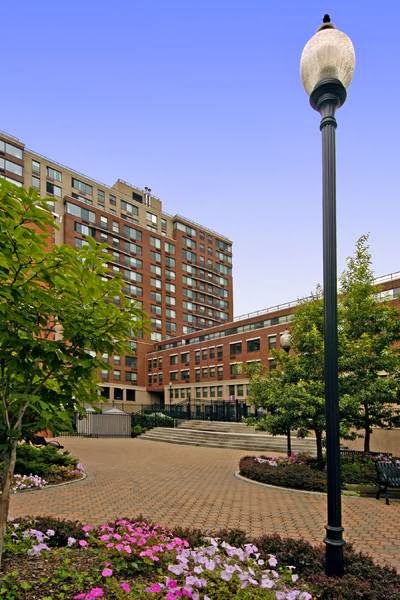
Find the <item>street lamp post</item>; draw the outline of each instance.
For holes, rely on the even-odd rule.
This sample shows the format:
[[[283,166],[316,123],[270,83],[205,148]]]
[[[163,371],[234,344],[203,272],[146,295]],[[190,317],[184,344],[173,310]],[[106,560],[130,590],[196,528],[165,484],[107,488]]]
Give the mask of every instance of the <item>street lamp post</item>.
[[[172,382],[170,382],[169,385],[169,413],[171,417],[172,409]]]
[[[281,333],[280,336],[280,345],[283,350],[288,354],[289,354],[291,343],[291,337],[289,332],[287,329]],[[289,457],[292,455],[291,440],[291,433],[290,426],[287,432],[287,454]]]
[[[305,46],[301,58],[301,76],[304,87],[310,98],[310,105],[321,114],[320,128],[322,136],[323,223],[323,278],[324,300],[324,352],[325,374],[326,440],[327,474],[327,519],[325,543],[326,547],[326,575],[342,575],[344,571],[343,558],[344,541],[342,535],[341,508],[339,413],[337,343],[337,276],[336,253],[336,177],[335,154],[335,133],[336,125],[335,112],[346,100],[346,90],[352,79],[355,66],[355,55],[352,41],[331,23],[329,15],[324,15],[323,24]]]

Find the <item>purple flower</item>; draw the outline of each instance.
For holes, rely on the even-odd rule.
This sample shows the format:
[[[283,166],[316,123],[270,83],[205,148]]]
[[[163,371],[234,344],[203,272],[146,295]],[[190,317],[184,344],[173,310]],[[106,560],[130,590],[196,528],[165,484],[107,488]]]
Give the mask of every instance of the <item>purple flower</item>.
[[[102,573],[101,573],[103,577],[108,577],[112,576],[113,572],[110,568],[107,567],[103,569]]]

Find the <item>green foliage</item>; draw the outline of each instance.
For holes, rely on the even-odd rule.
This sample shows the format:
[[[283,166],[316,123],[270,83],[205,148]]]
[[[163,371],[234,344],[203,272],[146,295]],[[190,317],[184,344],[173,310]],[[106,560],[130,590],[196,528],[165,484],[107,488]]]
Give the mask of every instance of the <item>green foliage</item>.
[[[254,457],[245,457],[240,460],[239,466],[240,470],[240,474],[250,479],[264,483],[290,488],[312,491],[326,491],[326,473],[313,469],[309,466],[305,464],[279,464],[276,468],[265,463],[258,463],[254,461]]]
[[[341,383],[342,394],[347,396],[354,405],[352,425],[356,428],[365,430],[365,439],[364,450],[369,451],[370,434],[373,427],[388,428],[398,425],[400,416],[399,398],[400,388],[400,352],[392,343],[400,341],[400,321],[398,312],[390,303],[379,300],[375,295],[381,291],[374,286],[368,242],[368,236],[364,235],[357,241],[355,256],[347,259],[347,268],[341,279],[341,293],[340,308],[342,319],[342,350],[340,366],[342,372]]]
[[[36,431],[43,426],[56,429],[77,410],[82,410],[85,403],[94,403],[97,398],[96,372],[100,368],[109,368],[102,358],[103,353],[122,355],[127,348],[128,339],[143,328],[143,312],[124,297],[122,279],[107,277],[108,272],[106,248],[89,237],[86,246],[79,250],[64,246],[51,246],[51,238],[55,223],[53,215],[48,211],[47,202],[32,188],[28,191],[0,179],[0,450],[3,456],[3,471],[0,501],[0,561],[1,557],[17,443],[28,432]]]
[[[49,446],[38,448],[32,446],[28,444],[20,444],[17,449],[17,456],[15,468],[15,472],[22,475],[35,474],[44,477],[51,471],[52,466],[69,467],[74,467],[78,464],[78,460],[70,455],[68,451],[59,452],[55,447]]]
[[[324,572],[325,562],[324,558],[325,549],[322,545],[314,546],[301,540],[283,538],[278,535],[272,535],[259,537],[253,542],[259,549],[263,558],[267,558],[269,554],[274,554],[279,562],[283,564],[291,564],[296,566],[296,573],[305,578],[315,591],[315,597],[321,600],[386,600],[400,597],[400,577],[393,568],[376,565],[370,557],[354,551],[351,544],[347,544],[344,549],[345,575],[341,578],[327,577]]]
[[[2,574],[0,581],[0,598],[6,600],[28,600],[32,598],[68,600],[84,590],[97,586],[103,587],[107,598],[118,600],[125,597],[136,598],[147,596],[144,590],[162,571],[159,566],[156,571],[143,564],[132,567],[132,557],[122,553],[117,559],[111,558],[105,547],[79,549],[65,548],[68,538],[82,539],[82,524],[49,518],[30,519],[26,518],[9,524],[8,535],[15,531],[14,524],[18,525],[17,530],[23,532],[27,527],[41,531],[54,530],[55,535],[46,541],[52,548],[42,556],[28,557],[26,551],[27,547],[21,534],[18,544],[14,543],[15,554],[7,553],[8,570]],[[325,546],[313,545],[302,540],[285,538],[278,535],[265,535],[252,540],[239,530],[222,530],[212,536],[237,546],[247,543],[255,544],[260,552],[260,559],[268,561],[272,554],[277,560],[279,565],[293,565],[302,582],[314,597],[323,600],[383,600],[400,597],[400,578],[393,568],[376,565],[370,557],[354,551],[350,543],[344,547],[345,574],[343,578],[327,577],[324,572],[325,560]],[[268,596],[270,590],[261,590],[252,586],[240,591],[240,583],[233,578],[229,582],[223,581],[218,575],[213,579],[211,574],[208,579],[207,594],[210,598],[224,600],[231,598],[246,600],[275,598],[276,594]],[[173,531],[173,535],[189,540],[192,547],[207,545],[207,540],[199,530],[178,528]],[[130,582],[132,590],[129,595],[121,591],[117,582],[122,579]],[[104,578],[100,574],[106,562],[112,566],[113,577]],[[153,596],[158,598],[163,594]]]
[[[141,426],[143,430],[149,429],[153,427],[174,427],[174,419],[168,415],[161,412],[156,412],[154,413],[136,413],[132,415],[132,422],[134,426]]]
[[[140,435],[147,430],[140,425],[134,425],[132,428],[132,433],[133,437],[136,437]]]
[[[54,228],[54,219],[47,209],[47,202],[41,199],[33,189],[27,191],[1,180],[0,185],[0,234],[2,241],[0,256],[0,381],[3,440],[20,439],[21,431],[28,418],[36,423],[52,424],[63,411],[73,411],[75,406],[96,398],[95,375],[99,367],[106,368],[101,358],[102,353],[124,352],[130,331],[142,326],[142,313],[123,296],[121,279],[106,279],[107,267],[103,248],[88,237],[88,244],[79,251],[66,246],[48,247],[49,232]],[[118,306],[112,301],[116,297],[120,298]]]
[[[354,429],[365,429],[365,450],[369,451],[369,437],[372,427],[394,427],[400,422],[400,351],[393,343],[400,340],[400,321],[398,313],[393,306],[376,298],[377,289],[373,284],[367,235],[357,240],[355,258],[349,258],[347,268],[341,279],[341,292],[338,308],[338,323],[340,431],[342,437],[354,437]],[[311,300],[301,303],[296,310],[291,326],[291,350],[289,356],[283,351],[275,351],[273,355],[277,369],[267,372],[253,370],[250,374],[249,396],[252,404],[266,409],[267,412],[258,425],[273,434],[285,434],[290,429],[295,429],[301,437],[312,429],[316,437],[318,458],[322,459],[322,434],[325,428],[324,353],[324,333],[323,302],[321,290],[317,289]]]
[[[46,516],[40,517],[25,517],[13,520],[8,529],[9,537],[14,530],[14,525],[18,525],[18,530],[24,530],[32,528],[45,532],[50,529],[54,531],[55,535],[49,538],[46,542],[49,547],[66,547],[69,537],[76,539],[82,538],[82,523],[75,521]]]
[[[341,475],[343,483],[348,484],[376,484],[376,470],[375,463],[369,459],[364,461],[353,461],[355,462],[342,461],[341,468]]]

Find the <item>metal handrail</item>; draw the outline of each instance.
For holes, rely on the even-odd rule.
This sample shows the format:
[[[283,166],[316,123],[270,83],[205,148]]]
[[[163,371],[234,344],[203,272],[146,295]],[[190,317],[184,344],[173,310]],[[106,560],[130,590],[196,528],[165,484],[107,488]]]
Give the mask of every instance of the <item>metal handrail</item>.
[[[312,296],[308,296],[299,299],[282,304],[278,304],[268,308],[237,316],[233,320],[234,322],[251,318],[261,315],[296,306],[303,302],[305,302],[313,298]],[[378,285],[378,284],[399,279],[400,281],[400,271],[374,278],[374,284]]]

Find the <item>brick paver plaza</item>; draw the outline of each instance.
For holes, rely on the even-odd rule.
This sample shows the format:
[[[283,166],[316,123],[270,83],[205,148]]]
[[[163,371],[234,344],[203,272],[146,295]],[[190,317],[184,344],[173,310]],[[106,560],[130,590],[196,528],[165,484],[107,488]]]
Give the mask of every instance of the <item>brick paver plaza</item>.
[[[166,526],[183,525],[215,530],[223,527],[240,528],[254,535],[276,532],[284,536],[304,539],[317,544],[323,539],[326,518],[326,496],[265,487],[235,478],[239,458],[245,454],[243,450],[216,449],[178,445],[134,439],[104,439],[64,438],[62,444],[86,466],[88,477],[82,482],[16,495],[11,500],[11,516],[36,515],[49,515],[94,523],[98,523],[118,517],[133,517],[141,515]],[[369,552],[381,563],[388,562],[400,570],[400,501],[393,501],[390,506],[371,498],[343,497],[343,519],[346,540],[353,543],[355,548]]]

